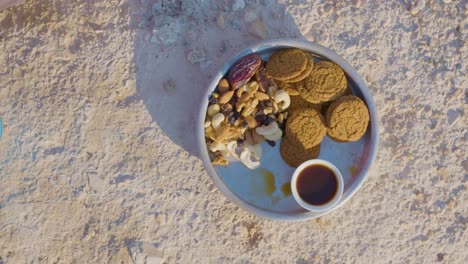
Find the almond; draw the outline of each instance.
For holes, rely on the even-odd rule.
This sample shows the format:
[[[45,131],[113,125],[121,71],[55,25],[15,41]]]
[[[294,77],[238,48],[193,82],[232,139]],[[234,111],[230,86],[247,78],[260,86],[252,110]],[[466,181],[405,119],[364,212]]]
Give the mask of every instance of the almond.
[[[228,91],[224,93],[220,96],[219,101],[220,104],[224,104],[229,102],[233,96],[234,95],[234,91]]]
[[[254,145],[255,143],[253,139],[252,132],[251,130],[246,130],[244,135],[246,142],[250,145]]]
[[[220,94],[224,94],[225,92],[229,91],[229,84],[227,80],[225,79],[221,79],[218,85],[218,89]]]
[[[260,101],[268,100],[271,98],[265,93],[256,91],[258,92],[255,93],[255,97]]]
[[[262,135],[258,134],[255,130],[252,130],[252,137],[255,144],[259,144],[263,142],[265,139]]]

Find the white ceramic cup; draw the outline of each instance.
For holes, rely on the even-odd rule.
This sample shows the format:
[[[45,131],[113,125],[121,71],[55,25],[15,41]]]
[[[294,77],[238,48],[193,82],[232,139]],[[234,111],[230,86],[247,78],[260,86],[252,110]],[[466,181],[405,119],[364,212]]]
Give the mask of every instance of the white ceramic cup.
[[[322,212],[327,211],[333,208],[340,200],[343,193],[344,185],[342,174],[340,172],[333,164],[327,161],[319,159],[313,159],[304,162],[298,167],[296,169],[292,177],[291,183],[291,187],[292,193],[297,203],[305,209],[314,212]],[[335,175],[337,179],[337,186],[338,190],[332,199],[326,203],[321,205],[313,205],[308,203],[301,198],[298,192],[297,185],[297,180],[300,173],[306,168],[313,165],[321,165],[326,167],[330,169]]]

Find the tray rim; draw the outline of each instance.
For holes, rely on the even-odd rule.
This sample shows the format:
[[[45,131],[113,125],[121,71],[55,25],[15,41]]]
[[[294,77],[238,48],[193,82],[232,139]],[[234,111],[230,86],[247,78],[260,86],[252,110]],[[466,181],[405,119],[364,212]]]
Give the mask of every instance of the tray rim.
[[[263,41],[259,42],[240,51],[230,58],[218,71],[212,79],[203,96],[198,115],[196,131],[196,137],[198,145],[198,152],[208,174],[215,185],[227,198],[243,209],[252,214],[272,220],[293,222],[313,219],[329,213],[345,204],[362,186],[365,180],[368,176],[368,173],[376,158],[378,150],[379,140],[379,129],[377,111],[373,98],[366,83],[353,67],[345,60],[335,52],[327,48],[316,43],[295,39],[283,38]],[[368,161],[359,175],[356,180],[356,184],[352,186],[346,196],[344,195],[338,204],[330,210],[320,213],[316,213],[310,212],[302,214],[292,214],[294,215],[268,211],[249,204],[243,201],[228,188],[216,171],[210,160],[205,141],[204,125],[208,102],[206,99],[216,87],[219,81],[231,66],[235,62],[245,55],[256,52],[262,52],[263,50],[277,47],[293,47],[303,49],[327,59],[338,64],[353,81],[362,94],[370,111],[371,143]]]

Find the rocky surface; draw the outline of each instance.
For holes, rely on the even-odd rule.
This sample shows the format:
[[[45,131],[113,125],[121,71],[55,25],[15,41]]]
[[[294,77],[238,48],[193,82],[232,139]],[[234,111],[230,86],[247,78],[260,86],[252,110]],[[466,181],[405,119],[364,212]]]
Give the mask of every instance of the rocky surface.
[[[467,60],[467,2],[446,0],[390,1],[270,1],[258,0],[134,1],[126,0],[104,1],[79,0],[75,1],[30,0],[0,12],[0,114],[4,123],[4,135],[0,142],[0,263],[371,263],[462,263],[468,259],[467,246],[468,199],[467,192]],[[230,202],[214,187],[197,156],[193,120],[204,90],[216,69],[237,51],[263,38],[268,38],[291,37],[310,40],[331,48],[348,60],[368,82],[379,111],[381,143],[377,160],[361,190],[342,208],[318,219],[300,223],[273,222],[250,215]]]

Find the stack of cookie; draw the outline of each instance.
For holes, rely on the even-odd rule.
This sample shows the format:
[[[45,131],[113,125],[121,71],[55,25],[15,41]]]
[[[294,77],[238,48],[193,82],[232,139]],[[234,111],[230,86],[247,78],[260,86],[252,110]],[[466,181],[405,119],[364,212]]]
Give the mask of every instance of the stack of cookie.
[[[333,139],[339,142],[357,141],[363,136],[367,128],[369,120],[369,114],[366,104],[359,98],[352,95],[347,83],[346,77],[342,69],[335,63],[328,61],[321,61],[314,63],[310,54],[298,49],[283,49],[273,54],[268,61],[266,68],[266,74],[276,80],[279,88],[287,91],[291,97],[291,102],[289,110],[289,117],[286,124],[285,136],[281,143],[280,149],[282,158],[291,166],[296,167],[307,160],[315,158],[319,155],[321,142],[327,133]]]

